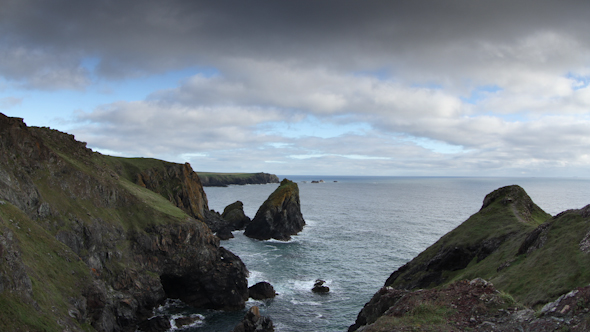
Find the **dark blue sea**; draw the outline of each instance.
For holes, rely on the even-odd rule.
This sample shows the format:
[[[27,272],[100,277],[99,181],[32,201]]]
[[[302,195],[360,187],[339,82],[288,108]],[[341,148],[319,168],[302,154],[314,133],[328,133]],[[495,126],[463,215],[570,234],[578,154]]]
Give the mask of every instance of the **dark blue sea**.
[[[242,231],[234,232],[235,238],[221,242],[223,246],[240,256],[250,271],[249,285],[264,281],[270,282],[279,294],[275,299],[264,301],[249,300],[247,307],[258,305],[263,315],[270,316],[274,323],[276,331],[344,331],[353,323],[362,307],[383,284],[389,275],[480,209],[485,195],[500,187],[517,184],[524,188],[534,202],[547,212],[553,215],[568,209],[581,208],[590,203],[590,179],[574,178],[474,178],[449,177],[406,177],[280,176],[298,182],[302,213],[306,223],[304,230],[289,242],[252,240],[244,236]],[[261,204],[277,188],[278,184],[233,186],[225,188],[210,187],[205,188],[210,208],[222,212],[225,206],[239,200],[243,202],[245,213],[252,219]],[[203,320],[188,328],[172,330],[179,331],[231,331],[247,311],[229,313],[218,311],[201,310],[197,312]],[[325,280],[331,291],[327,294],[315,294],[310,291],[316,279]],[[180,304],[171,304],[165,310],[187,311]],[[314,180],[324,180],[324,183],[310,183]]]

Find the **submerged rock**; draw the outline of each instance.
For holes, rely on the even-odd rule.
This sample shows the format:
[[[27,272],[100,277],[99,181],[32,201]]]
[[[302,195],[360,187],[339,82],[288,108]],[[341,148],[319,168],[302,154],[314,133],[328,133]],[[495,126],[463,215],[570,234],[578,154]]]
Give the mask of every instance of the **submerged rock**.
[[[246,228],[244,234],[249,237],[261,240],[267,240],[272,238],[283,241],[291,240],[291,235],[295,235],[303,229],[305,222],[301,213],[299,195],[299,190],[297,184],[285,178],[279,186],[268,198],[259,209],[251,223]]]

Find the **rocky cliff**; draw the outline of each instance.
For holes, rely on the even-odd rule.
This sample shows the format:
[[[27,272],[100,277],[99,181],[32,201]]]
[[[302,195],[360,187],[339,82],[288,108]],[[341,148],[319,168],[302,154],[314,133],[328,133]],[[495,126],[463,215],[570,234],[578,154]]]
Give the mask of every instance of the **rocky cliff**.
[[[251,223],[246,228],[244,234],[249,237],[262,240],[267,240],[273,238],[279,240],[286,241],[303,229],[305,222],[301,213],[299,194],[299,190],[297,184],[285,178],[279,186],[268,198],[259,209]]]
[[[0,267],[0,330],[33,330],[62,331],[66,330],[135,331],[139,323],[151,316],[153,307],[167,298],[178,298],[196,307],[232,310],[243,308],[248,295],[245,266],[238,257],[219,246],[219,240],[204,223],[207,201],[198,177],[188,165],[108,157],[92,151],[72,136],[46,128],[27,127],[22,119],[10,118],[0,114],[0,258],[3,263]]]
[[[258,184],[279,183],[279,179],[275,174],[261,173],[221,173],[199,172],[198,174],[204,187],[205,186],[225,187],[229,185],[237,185]]]
[[[539,208],[520,186],[507,186],[486,195],[481,209],[462,224],[447,234],[411,261],[391,274],[384,286],[363,309],[349,331],[355,331],[363,327],[365,331],[385,331],[377,327],[386,322],[392,327],[401,322],[393,318],[393,306],[411,307],[419,302],[420,290],[450,285],[461,280],[485,279],[508,299],[512,299],[513,313],[509,312],[502,320],[484,326],[473,312],[461,330],[471,328],[482,331],[503,330],[498,326],[505,326],[507,330],[548,331],[559,326],[547,323],[555,320],[550,317],[541,326],[530,308],[538,308],[579,287],[586,286],[590,281],[590,222],[590,205],[580,210],[569,210],[552,217]],[[577,311],[563,305],[561,317],[569,316],[572,330],[584,331],[583,327],[576,325],[585,319],[583,315],[588,312],[588,301],[581,299]],[[483,318],[487,314],[497,317],[500,306],[491,311],[481,306]],[[431,328],[444,330],[448,319],[441,319],[440,324]],[[448,299],[460,299],[462,295],[454,292]],[[449,301],[446,305],[456,309],[456,302]],[[411,310],[398,314],[398,318],[410,314]],[[518,310],[520,315],[511,315]],[[414,297],[413,304],[407,302]],[[442,306],[442,300],[435,303]],[[467,306],[465,310],[476,309]]]

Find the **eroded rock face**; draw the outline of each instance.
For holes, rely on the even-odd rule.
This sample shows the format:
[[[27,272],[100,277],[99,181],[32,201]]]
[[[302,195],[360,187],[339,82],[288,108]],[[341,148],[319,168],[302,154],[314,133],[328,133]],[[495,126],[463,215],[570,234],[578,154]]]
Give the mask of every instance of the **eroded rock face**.
[[[284,241],[290,240],[291,236],[296,234],[302,230],[305,224],[300,208],[299,191],[297,184],[285,178],[279,186],[260,207],[251,223],[246,228],[244,234],[249,237],[261,240],[267,240],[272,238]]]
[[[197,174],[188,163],[182,164],[167,163],[162,169],[157,168],[147,169],[136,175],[136,183],[146,188],[158,193],[167,198],[177,206],[196,219],[205,220],[206,216],[205,214],[208,209],[208,201],[200,180]]]

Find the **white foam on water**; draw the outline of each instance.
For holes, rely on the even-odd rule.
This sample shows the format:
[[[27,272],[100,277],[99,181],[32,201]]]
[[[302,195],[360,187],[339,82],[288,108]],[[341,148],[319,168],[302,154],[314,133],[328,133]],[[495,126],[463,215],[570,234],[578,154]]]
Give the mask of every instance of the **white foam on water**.
[[[203,315],[197,314],[192,314],[187,316],[187,315],[176,314],[171,316],[170,321],[171,328],[169,331],[185,330],[185,329],[199,326],[204,324],[205,322],[205,318]],[[184,318],[185,317],[190,318],[194,318],[196,319],[193,323],[181,326],[181,327],[176,326],[176,319],[180,318]]]
[[[300,301],[293,299],[292,298],[289,302],[295,305],[299,305],[314,306],[321,306],[322,304],[323,303],[312,301]]]
[[[262,281],[266,281],[265,279],[265,275],[264,273],[260,271],[250,270],[249,273],[249,277],[247,278],[249,287],[257,283]]]

